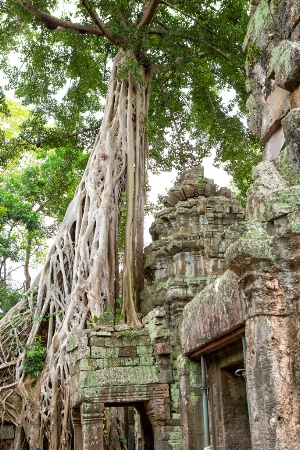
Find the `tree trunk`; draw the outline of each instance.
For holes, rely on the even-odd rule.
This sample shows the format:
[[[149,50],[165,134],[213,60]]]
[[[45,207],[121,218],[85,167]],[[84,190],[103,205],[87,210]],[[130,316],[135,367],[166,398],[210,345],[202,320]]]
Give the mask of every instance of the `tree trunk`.
[[[42,436],[47,436],[50,450],[68,450],[70,446],[70,419],[68,383],[69,371],[66,355],[66,344],[70,331],[85,329],[95,316],[101,317],[108,306],[113,307],[118,293],[118,239],[122,193],[126,191],[126,215],[123,275],[123,306],[126,323],[139,325],[135,304],[134,287],[139,285],[143,244],[143,216],[145,193],[145,177],[147,152],[146,119],[148,112],[151,76],[142,69],[138,75],[131,75],[126,68],[136,62],[133,53],[120,51],[114,59],[107,100],[102,124],[86,169],[48,256],[46,263],[38,278],[34,283],[29,298],[15,307],[0,323],[0,339],[3,347],[0,357],[0,367],[11,360],[9,336],[17,315],[23,319],[18,339],[33,346],[37,335],[47,339],[47,355],[46,364],[39,381],[29,397],[24,386],[26,378],[20,370],[24,353],[19,342],[15,343],[20,352],[13,381],[27,408],[23,408],[25,416],[16,421],[25,425],[25,431],[32,447],[41,447]],[[37,407],[41,415],[41,424],[32,426],[31,411]],[[32,435],[30,430],[36,427],[42,432]]]
[[[25,257],[24,270],[25,281],[24,286],[24,291],[27,292],[30,288],[31,282],[31,278],[29,270],[30,259],[32,247],[32,236],[31,238],[29,234],[27,237],[27,241]]]

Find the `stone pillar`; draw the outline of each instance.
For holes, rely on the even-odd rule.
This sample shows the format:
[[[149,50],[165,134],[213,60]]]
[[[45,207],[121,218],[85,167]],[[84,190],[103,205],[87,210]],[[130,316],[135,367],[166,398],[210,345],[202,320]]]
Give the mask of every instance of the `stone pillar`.
[[[77,410],[73,409],[72,412],[72,422],[74,434],[74,450],[83,450],[83,443],[82,426],[80,412],[80,410]]]
[[[172,450],[173,447],[168,443],[170,436],[168,431],[170,431],[166,425],[166,420],[170,419],[170,400],[165,398],[161,399],[155,399],[148,401],[144,403],[146,413],[149,420],[152,426],[154,441],[154,450]]]
[[[300,377],[299,364],[300,347],[299,342],[299,286],[300,262],[299,241],[300,219],[297,228],[292,211],[293,199],[292,190],[288,191],[288,201],[284,202],[284,190],[276,191],[273,195],[265,190],[262,196],[262,186],[271,186],[275,179],[276,171],[270,164],[268,168],[265,162],[256,169],[257,178],[250,192],[251,208],[248,212],[249,220],[263,214],[268,219],[268,225],[253,221],[246,224],[240,238],[236,237],[233,243],[228,248],[226,255],[231,268],[238,274],[246,299],[247,382],[251,413],[252,449],[262,448],[266,450],[295,450],[299,448],[300,437],[299,420],[300,403],[299,386]]]
[[[81,405],[82,440],[83,442],[82,450],[104,450],[103,437],[103,414],[104,404],[100,403],[95,404],[91,403],[85,403]]]
[[[187,357],[180,355],[177,359],[177,369],[179,377],[180,393],[181,420],[182,438],[182,450],[203,450],[204,446],[203,413],[202,396],[202,392],[201,388],[202,384],[201,373],[201,365],[192,361]]]

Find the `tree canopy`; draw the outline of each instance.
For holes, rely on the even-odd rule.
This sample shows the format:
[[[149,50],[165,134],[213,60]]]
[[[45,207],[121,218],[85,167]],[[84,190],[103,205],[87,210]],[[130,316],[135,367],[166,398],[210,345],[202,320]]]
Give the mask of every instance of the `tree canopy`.
[[[32,109],[32,113],[22,128],[19,135],[8,140],[3,138],[0,154],[0,163],[4,164],[15,155],[20,155],[30,144],[45,150],[54,147],[59,150],[68,146],[79,152],[91,146],[97,131],[107,91],[111,62],[120,47],[134,52],[137,59],[128,62],[124,70],[138,71],[138,64],[146,67],[153,66],[154,74],[151,89],[148,128],[150,146],[149,165],[154,170],[166,169],[199,163],[199,159],[209,154],[214,147],[217,152],[216,161],[224,164],[242,191],[248,186],[251,168],[257,159],[258,142],[244,126],[243,117],[245,110],[245,81],[244,58],[241,47],[249,12],[249,1],[243,0],[216,1],[206,0],[199,2],[191,1],[128,1],[118,0],[106,2],[84,0],[64,2],[59,0],[27,2],[22,0],[7,0],[0,8],[2,27],[0,38],[1,48],[1,66],[8,80],[7,88],[14,90],[15,96]],[[233,99],[229,101],[223,100],[229,90]]]
[[[140,326],[136,307],[143,280],[143,219],[147,165],[156,170],[196,164],[215,147],[218,162],[224,162],[242,189],[247,185],[250,169],[258,155],[258,144],[243,124],[245,72],[241,44],[247,23],[249,2],[244,0],[196,1],[157,0],[143,1],[114,0],[103,2],[99,0],[64,1],[60,0],[8,0],[0,5],[1,23],[1,67],[7,78],[7,87],[31,111],[10,137],[2,129],[0,163],[6,171],[0,185],[8,197],[2,208],[2,220],[10,214],[22,221],[30,241],[34,229],[36,214],[41,211],[61,219],[74,187],[82,175],[39,277],[24,299],[0,321],[1,357],[0,385],[5,396],[0,401],[17,425],[15,441],[21,442],[22,426],[31,447],[69,450],[73,444],[69,391],[70,363],[66,350],[71,330],[81,330],[100,322],[108,311],[117,312],[122,297],[122,315],[128,325]],[[26,352],[28,348],[42,355],[42,363],[38,370],[39,382],[33,382],[22,368],[26,366]],[[7,208],[14,195],[23,203],[25,216],[18,217],[18,209]],[[21,412],[16,411],[11,403],[15,391],[22,400]],[[10,116],[2,91],[0,115]],[[225,101],[225,91],[231,92],[233,101]],[[85,170],[84,166],[93,141],[94,145]],[[123,253],[121,275],[119,260],[120,249]]]

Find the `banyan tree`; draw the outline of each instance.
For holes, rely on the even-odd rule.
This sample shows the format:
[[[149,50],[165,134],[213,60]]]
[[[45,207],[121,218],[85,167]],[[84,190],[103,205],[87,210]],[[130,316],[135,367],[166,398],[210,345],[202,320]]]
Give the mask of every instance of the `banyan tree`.
[[[0,323],[0,397],[2,416],[8,417],[15,425],[20,440],[24,432],[32,447],[41,447],[45,435],[52,450],[71,448],[71,425],[69,405],[69,365],[65,356],[67,339],[71,331],[85,329],[99,320],[108,309],[114,313],[122,298],[122,320],[131,325],[139,326],[139,318],[136,307],[143,280],[142,264],[143,250],[143,224],[148,166],[165,168],[187,166],[207,154],[212,145],[216,147],[219,161],[230,161],[232,174],[238,179],[252,162],[249,136],[238,116],[231,112],[231,104],[220,101],[224,90],[235,89],[235,104],[243,105],[244,70],[241,43],[247,18],[248,2],[240,0],[215,2],[210,0],[177,2],[172,0],[129,1],[117,0],[39,1],[7,0],[0,10],[2,23],[1,42],[3,67],[17,96],[32,106],[35,116],[47,116],[61,132],[67,127],[70,133],[92,120],[106,93],[106,102],[99,129],[87,166],[43,267],[24,299],[8,312]],[[243,165],[237,162],[237,151],[248,151],[248,161]],[[9,63],[12,54],[19,54],[18,68],[13,70]],[[29,126],[28,143],[36,130]]]

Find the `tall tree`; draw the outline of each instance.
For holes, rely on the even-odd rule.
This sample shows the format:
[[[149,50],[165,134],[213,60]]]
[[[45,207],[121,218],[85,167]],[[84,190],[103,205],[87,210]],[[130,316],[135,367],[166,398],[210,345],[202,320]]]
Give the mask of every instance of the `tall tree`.
[[[70,448],[70,415],[67,383],[69,375],[68,361],[64,354],[70,330],[85,328],[94,316],[100,317],[106,308],[114,305],[119,293],[118,241],[122,210],[126,207],[122,292],[125,321],[138,326],[139,321],[135,309],[136,298],[141,287],[143,214],[145,198],[146,172],[148,161],[155,167],[184,166],[205,155],[214,144],[220,157],[232,155],[232,168],[237,167],[237,147],[241,157],[247,153],[248,160],[255,157],[250,138],[239,117],[240,112],[233,114],[232,105],[222,103],[222,92],[232,88],[235,92],[235,102],[243,111],[243,94],[244,74],[241,42],[247,20],[248,2],[243,0],[167,2],[163,0],[135,1],[118,0],[107,2],[85,0],[63,3],[54,0],[29,2],[21,0],[8,0],[1,8],[3,31],[0,35],[3,63],[10,85],[25,104],[35,105],[32,123],[28,122],[26,140],[40,147],[51,138],[44,125],[54,122],[56,136],[81,135],[80,131],[94,127],[101,107],[101,97],[106,95],[106,103],[99,132],[86,169],[62,224],[39,279],[36,295],[33,291],[18,308],[18,320],[22,319],[22,333],[16,338],[15,345],[19,355],[15,362],[16,371],[11,373],[11,383],[15,383],[25,405],[22,418],[16,417],[7,399],[6,406],[17,424],[41,420],[41,427],[26,427],[32,446],[41,447],[43,436],[47,436],[51,450]],[[25,357],[20,341],[25,340],[30,347],[40,335],[46,335],[48,352],[45,368],[31,398],[24,387],[24,372],[20,371]],[[0,329],[3,350],[2,367],[11,363],[7,337],[16,320],[16,309],[2,320]],[[21,54],[17,69],[7,63],[13,53]],[[32,317],[43,317],[47,321],[31,321]]]

